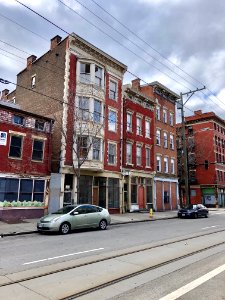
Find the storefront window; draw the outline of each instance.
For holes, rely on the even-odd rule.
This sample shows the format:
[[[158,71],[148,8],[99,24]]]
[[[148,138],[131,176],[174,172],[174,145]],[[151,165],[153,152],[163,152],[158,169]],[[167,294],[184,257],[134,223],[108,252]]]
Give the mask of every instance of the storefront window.
[[[80,179],[80,190],[79,195],[78,204],[91,204],[92,202],[92,189],[93,177],[91,176],[81,176]]]

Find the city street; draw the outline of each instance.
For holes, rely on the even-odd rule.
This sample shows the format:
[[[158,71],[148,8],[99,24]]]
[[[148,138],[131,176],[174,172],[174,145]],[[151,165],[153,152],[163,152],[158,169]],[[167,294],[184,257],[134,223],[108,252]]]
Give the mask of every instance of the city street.
[[[5,275],[15,281],[34,276],[44,281],[39,284],[49,286],[50,292],[44,295],[52,299],[63,299],[57,292],[57,279],[39,276],[48,273],[53,273],[52,277],[59,276],[63,288],[67,289],[65,284],[69,283],[68,277],[75,283],[85,281],[87,274],[85,268],[92,274],[98,271],[101,276],[95,278],[98,286],[101,278],[108,269],[107,277],[108,281],[118,276],[139,271],[148,266],[157,266],[133,277],[129,278],[104,288],[91,294],[80,297],[80,299],[134,299],[159,299],[215,269],[223,264],[225,255],[225,247],[223,243],[225,239],[225,212],[212,211],[208,219],[203,218],[195,219],[174,219],[140,223],[117,225],[111,226],[105,231],[89,230],[77,231],[65,236],[54,234],[35,234],[10,237],[5,237],[0,240],[1,248],[3,255],[1,255],[0,274]],[[202,289],[207,283],[203,283],[194,291],[189,287],[190,291],[179,299],[189,299],[193,298],[204,299],[203,293],[211,299],[224,299],[218,297],[219,293],[225,292],[222,286],[217,291],[217,298],[212,297],[212,289]],[[221,282],[225,274],[221,272],[210,280],[210,286],[214,287]],[[132,253],[127,256],[132,263],[131,267],[127,263],[127,269],[120,265],[126,261],[125,257],[127,253]],[[77,290],[76,283],[73,288],[68,288],[66,296],[73,295]],[[11,289],[12,285],[0,287],[1,293]],[[39,285],[35,283],[28,287],[32,290],[36,288]],[[80,270],[77,274],[73,273],[80,264]],[[5,276],[1,276],[1,282],[3,285]],[[207,251],[197,252],[206,247]],[[111,266],[115,269],[110,273]],[[53,288],[55,295],[50,293]],[[221,245],[213,247],[216,243]],[[185,254],[188,257],[180,257]],[[199,238],[193,239],[194,235]],[[138,268],[132,271],[133,267]],[[115,257],[119,255],[121,259]],[[45,299],[41,297],[35,299]]]

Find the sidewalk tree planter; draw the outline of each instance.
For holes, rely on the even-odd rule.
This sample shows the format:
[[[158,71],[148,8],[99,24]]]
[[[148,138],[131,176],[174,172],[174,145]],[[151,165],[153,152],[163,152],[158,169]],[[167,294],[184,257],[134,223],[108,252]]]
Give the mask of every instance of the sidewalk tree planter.
[[[11,202],[5,201],[4,202],[0,202],[0,220],[13,220],[26,219],[39,218],[43,216],[45,211],[46,207],[43,202],[33,201],[15,201]]]

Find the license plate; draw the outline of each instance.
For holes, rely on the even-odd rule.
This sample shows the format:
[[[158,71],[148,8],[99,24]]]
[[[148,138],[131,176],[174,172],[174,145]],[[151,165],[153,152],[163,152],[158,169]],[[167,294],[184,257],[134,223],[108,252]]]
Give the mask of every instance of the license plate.
[[[185,214],[182,214],[182,216],[185,216]]]

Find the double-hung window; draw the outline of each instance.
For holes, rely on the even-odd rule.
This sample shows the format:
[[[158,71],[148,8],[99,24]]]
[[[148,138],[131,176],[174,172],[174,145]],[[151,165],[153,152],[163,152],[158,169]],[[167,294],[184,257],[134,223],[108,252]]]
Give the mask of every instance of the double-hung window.
[[[157,165],[156,168],[157,166],[157,171],[160,172],[161,172],[161,156],[157,156],[156,160],[157,158]]]
[[[101,86],[102,84],[102,72],[103,74],[102,70],[104,70],[100,67],[96,65],[95,66],[95,83],[97,86]]]
[[[100,152],[101,142],[100,138],[94,138],[92,139],[93,153],[93,160],[100,160]]]
[[[87,158],[88,154],[89,141],[88,137],[84,136],[79,136],[77,139],[77,150],[78,158]]]
[[[102,106],[101,101],[94,99],[94,122],[99,123],[101,123],[101,114]]]
[[[110,143],[108,145],[108,163],[112,165],[115,165],[116,163],[116,144]]]
[[[146,148],[146,167],[150,167],[150,148]]]
[[[174,159],[171,159],[171,173],[174,174],[175,174],[175,163]]]
[[[32,160],[38,161],[42,161],[43,159],[43,150],[44,142],[40,140],[33,140],[33,147],[32,156]]]
[[[142,133],[142,126],[141,122],[142,124],[142,119],[139,117],[137,117],[136,122],[136,130],[137,128],[136,133],[137,135],[141,135]]]
[[[112,131],[116,132],[116,127],[117,115],[115,111],[111,110],[109,110],[108,125],[110,131]]]
[[[90,63],[80,63],[80,82],[90,84],[91,82],[91,67]]]
[[[172,149],[173,151],[174,147],[174,136],[172,135],[170,135],[170,149]]]
[[[151,121],[147,120],[145,122],[145,136],[148,138],[150,138],[150,122]]]
[[[13,118],[13,123],[19,125],[24,125],[24,117],[18,115],[14,115]]]
[[[10,146],[9,157],[17,158],[21,158],[22,154],[22,136],[12,135],[11,136]]]
[[[132,132],[132,114],[131,113],[127,113],[127,131]]]
[[[170,113],[170,125],[173,126],[174,124],[174,114],[172,113]]]
[[[163,122],[166,123],[167,123],[167,111],[165,110],[163,110]]]
[[[160,130],[157,130],[156,133],[156,145],[160,145]]]
[[[168,136],[166,132],[164,132],[164,148],[167,148],[168,146]]]
[[[88,120],[89,118],[89,98],[87,97],[79,97],[79,117],[83,120]]]
[[[156,108],[156,119],[159,120],[160,120],[160,108],[158,105]]]
[[[164,159],[164,172],[167,173],[168,173],[168,159],[166,156]]]
[[[132,164],[132,144],[131,143],[127,143],[126,146],[126,163],[128,164]]]
[[[115,100],[116,100],[117,96],[117,83],[113,81],[110,80],[109,85],[109,98]]]
[[[137,145],[136,148],[136,164],[139,166],[141,166],[142,160],[142,154],[141,156],[142,152],[141,154],[142,149],[140,145]]]

